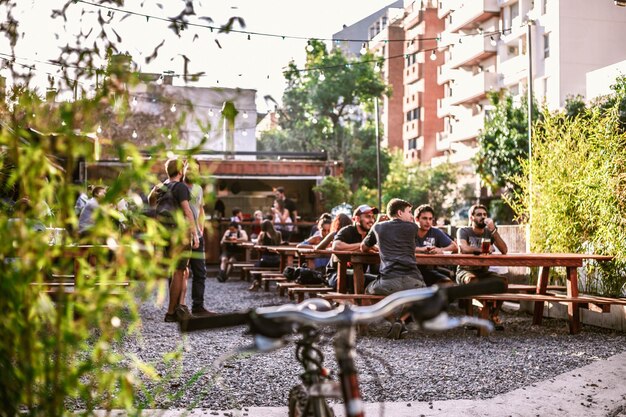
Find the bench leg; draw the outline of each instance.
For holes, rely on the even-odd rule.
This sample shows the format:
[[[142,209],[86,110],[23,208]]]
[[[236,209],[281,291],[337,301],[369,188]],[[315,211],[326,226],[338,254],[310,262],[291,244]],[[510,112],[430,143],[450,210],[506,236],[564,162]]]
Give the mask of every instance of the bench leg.
[[[575,334],[579,333],[581,329],[580,320],[580,311],[578,303],[568,303],[568,308],[569,328],[570,334]],[[577,274],[577,267],[566,267],[567,275],[567,295],[570,297],[578,297]]]
[[[298,293],[297,296],[297,302],[299,303],[304,301],[305,295],[304,293]]]
[[[264,280],[264,290],[265,292],[269,292],[270,286],[270,282],[266,280],[265,282]]]
[[[478,316],[482,319],[486,320],[490,320],[491,316],[491,305],[488,301],[484,301],[482,302],[482,306],[478,311]],[[481,327],[480,327],[477,332],[477,336],[483,337],[488,335],[488,334],[487,330]]]
[[[541,267],[540,268],[536,292],[538,294],[546,294],[549,277],[550,267]],[[544,302],[536,301],[534,307],[533,321],[533,325],[541,325],[543,316],[544,308]]]

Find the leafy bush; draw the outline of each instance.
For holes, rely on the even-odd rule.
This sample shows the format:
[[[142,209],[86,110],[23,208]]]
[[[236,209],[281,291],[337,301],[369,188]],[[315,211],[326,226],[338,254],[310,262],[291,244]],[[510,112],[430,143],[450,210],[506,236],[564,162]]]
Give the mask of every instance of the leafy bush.
[[[522,162],[523,173],[514,178],[521,190],[510,201],[516,212],[524,222],[531,222],[531,250],[537,252],[564,252],[605,254],[615,256],[615,262],[594,264],[587,270],[585,290],[611,295],[623,295],[626,282],[626,138],[621,119],[620,107],[626,97],[623,77],[610,100],[613,106],[578,109],[578,115],[565,112],[553,113],[543,110],[543,120],[536,125],[533,146],[532,165],[526,161]],[[532,190],[529,176],[532,172]]]

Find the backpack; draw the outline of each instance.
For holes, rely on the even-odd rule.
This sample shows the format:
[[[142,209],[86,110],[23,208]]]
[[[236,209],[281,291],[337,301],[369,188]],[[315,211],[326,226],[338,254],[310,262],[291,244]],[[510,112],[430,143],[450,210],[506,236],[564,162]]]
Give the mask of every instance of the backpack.
[[[299,284],[306,285],[320,285],[324,283],[323,277],[321,273],[315,270],[312,270],[303,266],[296,269],[295,274],[295,282]]]
[[[284,268],[283,275],[290,282],[295,280],[295,276],[296,268],[295,268],[292,266],[287,266]]]
[[[157,219],[163,224],[172,226],[175,225],[174,213],[179,208],[179,204],[175,199],[172,191],[179,182],[173,181],[175,182],[169,182],[161,185],[158,191],[155,211]]]

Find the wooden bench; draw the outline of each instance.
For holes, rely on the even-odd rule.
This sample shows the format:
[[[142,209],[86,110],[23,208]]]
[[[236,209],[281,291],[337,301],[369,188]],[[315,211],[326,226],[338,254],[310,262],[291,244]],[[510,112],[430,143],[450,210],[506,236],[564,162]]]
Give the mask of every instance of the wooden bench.
[[[576,304],[580,308],[586,308],[593,311],[600,312],[608,312],[613,304],[626,306],[626,298],[611,298],[586,295],[575,297],[569,297],[564,294],[549,293],[543,294],[533,294],[509,292],[505,293],[468,297],[471,301],[469,305],[470,310],[474,306],[478,306],[478,316],[485,319],[490,319],[493,303],[490,302],[505,301],[510,301],[519,302],[526,301],[540,303],[548,302]],[[535,316],[533,320],[533,325],[540,325],[542,317]],[[486,335],[485,330],[479,330],[479,335]],[[474,311],[467,311],[468,315]]]
[[[319,286],[302,286],[299,284],[297,284],[301,286],[294,286],[287,289],[288,295],[290,299],[294,299],[298,302],[304,301],[305,295],[309,294],[309,298],[312,298],[321,294],[326,293],[332,292],[335,290],[331,287]]]
[[[354,304],[365,305],[369,305],[378,301],[386,297],[382,295],[360,294],[350,294],[334,292],[327,292],[329,293],[319,295],[320,297],[329,301],[333,301],[337,303],[344,303],[346,302]]]
[[[300,286],[297,283],[288,281],[283,281],[285,282],[277,282],[277,288],[280,296],[285,296],[289,288]]]
[[[270,288],[270,283],[273,282],[278,283],[287,282],[287,279],[281,274],[262,274],[261,283],[262,281],[264,289],[267,293],[268,292]]]
[[[275,267],[258,267],[253,265],[251,266],[247,266],[241,267],[241,279],[243,280],[250,281],[253,274],[260,274],[267,271],[271,271],[278,272],[278,269]]]

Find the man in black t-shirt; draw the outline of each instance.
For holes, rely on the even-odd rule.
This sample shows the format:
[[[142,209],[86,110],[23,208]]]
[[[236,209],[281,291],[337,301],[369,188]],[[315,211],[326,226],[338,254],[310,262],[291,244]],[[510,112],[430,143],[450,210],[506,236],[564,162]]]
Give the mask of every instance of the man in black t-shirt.
[[[374,224],[378,209],[365,204],[359,206],[354,210],[353,217],[353,224],[345,227],[338,231],[334,238],[332,245],[332,250],[347,251],[359,251],[361,242]],[[337,273],[336,266],[338,259],[333,255],[326,268],[328,285],[334,288],[337,286]],[[365,286],[375,279],[375,275],[365,274]],[[353,279],[348,279],[347,286],[350,293],[354,292],[353,283]]]
[[[175,204],[177,210],[182,210],[185,220],[184,228],[188,230],[191,237],[191,247],[177,248],[177,243],[172,241],[174,233],[170,234],[171,241],[166,249],[167,256],[171,255],[175,250],[183,250],[183,254],[178,263],[170,281],[168,310],[165,316],[165,322],[175,322],[191,318],[191,314],[188,308],[185,304],[185,300],[187,284],[185,274],[192,248],[197,248],[199,244],[199,237],[190,203],[191,195],[188,187],[182,181],[186,169],[186,165],[183,161],[176,159],[170,159],[165,164],[165,168],[168,175],[168,184],[165,186],[171,191]],[[158,185],[153,188],[148,197],[151,206],[156,206],[157,199],[160,192],[163,192],[164,183]]]

